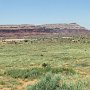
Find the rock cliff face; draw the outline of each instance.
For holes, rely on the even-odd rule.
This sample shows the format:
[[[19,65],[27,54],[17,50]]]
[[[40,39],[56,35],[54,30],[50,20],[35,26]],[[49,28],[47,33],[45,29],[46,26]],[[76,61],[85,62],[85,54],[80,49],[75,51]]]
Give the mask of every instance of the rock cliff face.
[[[90,31],[86,29],[86,28],[79,25],[75,23],[71,23],[69,24],[52,24],[38,25],[31,25],[27,24],[17,25],[0,25],[0,37],[21,37],[35,35],[45,35],[49,34],[56,35],[54,34],[61,35],[68,36],[66,35],[70,36],[75,35],[90,35]]]
[[[76,23],[71,23],[67,24],[49,24],[42,25],[40,26],[48,28],[53,29],[84,29],[86,28],[82,27]]]

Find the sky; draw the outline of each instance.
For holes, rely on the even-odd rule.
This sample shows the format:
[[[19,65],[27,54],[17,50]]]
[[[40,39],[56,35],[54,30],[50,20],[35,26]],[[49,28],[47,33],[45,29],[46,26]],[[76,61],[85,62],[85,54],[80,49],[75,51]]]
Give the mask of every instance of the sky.
[[[66,23],[77,23],[81,25],[82,26],[87,27],[85,28],[90,29],[90,0],[0,0],[0,24],[49,24]]]

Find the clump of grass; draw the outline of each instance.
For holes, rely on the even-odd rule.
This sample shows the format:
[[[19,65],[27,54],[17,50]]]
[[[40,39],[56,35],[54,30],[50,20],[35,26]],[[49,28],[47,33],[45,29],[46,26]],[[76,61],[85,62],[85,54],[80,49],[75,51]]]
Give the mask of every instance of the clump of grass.
[[[42,79],[41,80],[41,81],[37,83],[37,84],[32,86],[28,86],[28,90],[56,90],[58,88],[59,84],[60,77],[59,79],[59,77],[55,75],[54,77],[53,74],[49,73]]]
[[[68,75],[72,75],[76,74],[76,71],[71,68],[67,67],[69,68],[64,67],[60,67],[52,68],[49,64],[45,63],[43,63],[42,66],[44,69],[43,71],[48,72],[57,73],[55,74],[62,73]]]
[[[9,70],[4,73],[14,78],[34,78],[38,77],[39,73],[40,74],[38,70],[39,69],[30,69],[32,70],[26,69],[11,69],[13,70]]]
[[[34,79],[40,77],[44,75],[48,72],[51,72],[56,74],[61,73],[67,75],[73,75],[77,73],[71,68],[53,68],[49,65],[44,66],[43,68],[39,68],[25,69],[15,69],[7,70],[5,73],[5,74],[10,76],[14,78],[30,78]]]
[[[76,65],[83,67],[87,67],[90,66],[88,62],[83,62]]]
[[[61,68],[52,68],[52,73],[62,73],[68,75],[72,75],[76,74],[75,70],[71,69],[73,68],[67,68],[63,67]]]
[[[39,81],[39,82],[34,85],[30,86],[27,87],[27,90],[87,90],[87,84],[88,86],[87,82],[81,81],[79,81],[75,83],[70,82],[68,85],[65,81],[64,84],[61,80],[60,75],[51,73],[47,73],[49,74],[45,74],[47,75]]]

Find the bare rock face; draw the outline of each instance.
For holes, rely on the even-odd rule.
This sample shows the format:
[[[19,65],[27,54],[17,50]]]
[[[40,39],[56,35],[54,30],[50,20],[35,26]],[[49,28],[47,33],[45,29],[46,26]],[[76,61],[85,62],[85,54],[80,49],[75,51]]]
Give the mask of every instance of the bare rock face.
[[[83,27],[82,27],[76,23],[71,23],[69,24],[50,24],[40,25],[43,27],[53,29],[87,29]]]
[[[90,35],[90,30],[87,30],[86,28],[79,25],[75,23],[70,23],[68,24],[51,24],[37,25],[24,24],[18,25],[0,25],[0,37],[21,37],[35,35],[44,35],[51,34],[49,35],[53,34],[52,35],[54,34],[67,36],[68,35],[72,36],[70,35]]]
[[[34,29],[36,27],[33,25],[26,24],[22,24],[20,25],[0,25],[0,30],[13,30],[26,29]]]
[[[35,26],[35,25],[24,24],[18,25],[0,25],[0,30],[9,30],[7,29],[11,30],[15,30],[19,29],[17,30],[22,29],[36,29],[40,28],[53,29],[87,29],[83,27],[82,27],[79,25],[75,23],[72,23],[68,24],[51,24],[39,25]]]

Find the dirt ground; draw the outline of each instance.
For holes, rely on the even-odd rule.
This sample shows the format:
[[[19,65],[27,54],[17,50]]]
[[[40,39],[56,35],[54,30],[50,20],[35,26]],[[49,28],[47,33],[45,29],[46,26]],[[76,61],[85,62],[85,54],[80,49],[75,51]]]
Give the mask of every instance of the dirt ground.
[[[36,79],[31,81],[19,79],[18,78],[18,82],[22,83],[19,85],[17,85],[16,84],[15,89],[9,88],[11,87],[6,87],[2,85],[0,85],[0,87],[3,87],[1,88],[0,89],[1,90],[26,90],[26,88],[28,85],[32,85],[36,83],[38,81]]]

